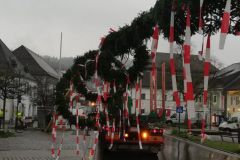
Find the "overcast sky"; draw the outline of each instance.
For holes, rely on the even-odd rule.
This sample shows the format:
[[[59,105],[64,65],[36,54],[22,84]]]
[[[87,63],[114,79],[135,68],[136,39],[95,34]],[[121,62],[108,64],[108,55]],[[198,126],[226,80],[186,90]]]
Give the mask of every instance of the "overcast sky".
[[[57,57],[59,54],[60,32],[63,32],[63,56],[66,57],[80,55],[91,49],[97,49],[98,44],[101,36],[107,35],[110,27],[116,29],[120,26],[128,24],[142,11],[148,10],[154,5],[156,0],[0,0],[0,37],[7,46],[12,50],[23,44],[40,55],[48,55]],[[228,36],[225,47],[223,51],[218,50],[219,35],[213,36],[212,47],[212,54],[226,65],[229,65],[233,63],[240,62],[240,36],[238,37]],[[197,52],[201,46],[201,37],[195,36],[192,41],[194,48],[193,52]],[[159,42],[158,52],[168,52],[168,42],[161,39]]]

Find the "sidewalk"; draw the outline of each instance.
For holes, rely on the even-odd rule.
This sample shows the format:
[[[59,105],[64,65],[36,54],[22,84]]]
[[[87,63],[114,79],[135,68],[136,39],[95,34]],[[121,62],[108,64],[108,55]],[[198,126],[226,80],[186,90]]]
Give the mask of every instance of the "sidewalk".
[[[25,160],[33,159],[36,160],[43,160],[52,159],[51,156],[51,134],[48,134],[44,132],[36,130],[27,130],[20,133],[16,133],[15,137],[4,138],[0,138],[0,160],[8,159],[15,160],[20,160],[18,159]],[[77,159],[81,159],[83,148],[83,138],[81,134],[80,138],[80,155],[77,156],[75,153],[76,147],[76,141],[75,143],[76,138],[75,133],[72,131],[66,131],[65,134],[61,155],[61,160],[65,160],[69,159],[73,160]],[[57,134],[57,143],[55,146],[55,153],[57,153],[57,149],[59,146],[60,141],[62,134],[62,133],[58,131]],[[91,148],[91,140],[93,136],[92,135],[87,137],[87,142],[90,142],[87,144],[87,148]],[[88,155],[88,149],[84,154]]]

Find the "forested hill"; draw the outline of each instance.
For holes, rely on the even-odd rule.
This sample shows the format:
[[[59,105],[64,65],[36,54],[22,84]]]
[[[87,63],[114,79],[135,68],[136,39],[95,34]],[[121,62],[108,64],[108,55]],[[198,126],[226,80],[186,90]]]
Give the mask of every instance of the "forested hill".
[[[45,61],[57,71],[58,71],[59,67],[59,60],[58,58],[45,55],[46,56],[42,56]],[[63,57],[61,60],[61,70],[66,70],[72,66],[73,64],[73,59],[75,58],[71,57]]]

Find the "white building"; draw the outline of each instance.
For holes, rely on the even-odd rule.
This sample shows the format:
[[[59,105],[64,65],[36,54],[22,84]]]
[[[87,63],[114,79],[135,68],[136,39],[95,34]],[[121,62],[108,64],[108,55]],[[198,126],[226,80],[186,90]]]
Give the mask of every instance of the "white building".
[[[10,94],[6,100],[5,111],[5,119],[7,123],[11,120],[14,120],[16,114],[17,106],[18,103],[17,100],[18,91],[21,90],[21,91],[22,92],[18,94],[20,95],[22,100],[19,109],[23,114],[24,117],[32,117],[36,116],[36,114],[37,106],[32,103],[31,98],[33,94],[33,90],[31,88],[35,87],[37,85],[36,82],[35,78],[32,77],[26,70],[25,66],[20,63],[19,61],[3,42],[0,39],[0,70],[1,74],[0,76],[1,80],[5,80],[3,79],[10,75],[11,75],[13,76],[12,80],[13,80],[10,84],[15,86],[14,89],[16,90],[10,90],[14,92]],[[0,100],[0,108],[3,109],[3,96]],[[3,95],[3,90],[0,90],[0,94]],[[9,88],[9,85],[5,85],[8,86]]]
[[[161,87],[162,89],[161,82],[161,65],[165,62],[166,68],[165,72],[166,72],[166,85],[165,108],[170,109],[175,113],[176,108],[175,102],[173,98],[172,85],[169,63],[170,55],[169,53],[157,53],[156,61],[157,63],[157,108],[162,108],[162,93]],[[197,98],[195,98],[195,106],[197,118],[201,119],[201,117],[203,110],[203,100],[202,91],[203,85],[203,62],[199,60],[198,55],[191,55],[191,69],[194,91],[196,97],[197,94]],[[150,85],[151,67],[151,63],[144,72],[144,75],[142,79],[142,88],[141,113],[148,114],[150,113]],[[184,105],[184,101],[182,91],[183,93],[183,87],[182,64],[182,56],[179,54],[175,54],[174,56],[177,80],[179,93],[182,107]],[[218,96],[221,96],[221,93],[217,93],[215,89],[214,94],[210,92],[209,95],[213,95],[213,100],[211,106],[212,111],[219,110],[218,113],[223,111],[220,99]],[[135,88],[132,88],[131,93],[133,100],[133,104],[132,113],[136,112],[135,111]],[[218,70],[213,66],[211,66],[211,74],[216,73]],[[210,114],[210,102],[208,106],[208,114]]]

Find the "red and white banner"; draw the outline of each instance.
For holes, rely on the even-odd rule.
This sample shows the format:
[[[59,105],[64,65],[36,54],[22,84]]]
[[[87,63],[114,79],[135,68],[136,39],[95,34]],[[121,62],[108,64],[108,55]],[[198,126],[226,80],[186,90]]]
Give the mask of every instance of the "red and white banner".
[[[231,4],[231,0],[227,0],[227,1],[223,15],[221,25],[221,29],[220,38],[219,45],[219,49],[224,49],[226,37],[229,31],[230,21]]]

